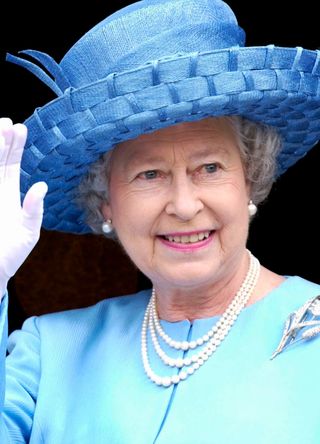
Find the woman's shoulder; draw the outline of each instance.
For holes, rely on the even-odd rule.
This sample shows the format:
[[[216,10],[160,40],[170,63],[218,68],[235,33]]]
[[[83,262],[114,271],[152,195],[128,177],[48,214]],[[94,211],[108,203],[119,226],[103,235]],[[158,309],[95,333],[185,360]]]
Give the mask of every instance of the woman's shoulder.
[[[286,275],[280,284],[271,290],[261,301],[265,309],[269,309],[274,312],[283,313],[283,316],[286,312],[289,316],[289,313],[296,310],[308,301],[317,297],[320,293],[320,286],[319,284],[298,275]]]
[[[320,294],[320,284],[310,280],[298,275],[286,275],[282,285],[280,285],[280,290],[286,292],[290,291],[291,294],[301,294],[301,290],[306,297],[316,296],[315,292]]]
[[[110,321],[117,320],[118,323],[121,318],[130,318],[132,320],[137,316],[143,314],[150,298],[150,290],[143,290],[134,294],[112,297],[100,301],[93,305],[84,307],[44,314],[38,317],[38,326],[55,324],[55,326],[61,325],[65,326],[68,324],[75,326],[77,324],[81,324],[94,325],[96,322],[103,321],[103,323]]]
[[[281,275],[276,273],[265,267],[261,266],[259,279],[251,296],[251,304],[259,303],[259,301],[265,300],[270,301],[275,296],[290,296],[290,298],[279,298],[279,303],[283,303],[283,299],[289,299],[294,302],[300,299],[302,304],[307,299],[315,296],[320,293],[320,285],[305,278],[298,275]]]
[[[272,313],[272,316],[276,315],[280,318],[287,317],[292,312],[298,309],[308,301],[317,297],[320,293],[320,285],[317,283],[297,275],[286,275],[274,285],[264,287],[261,295],[263,295],[251,304],[252,309],[262,310],[265,315],[268,312]]]

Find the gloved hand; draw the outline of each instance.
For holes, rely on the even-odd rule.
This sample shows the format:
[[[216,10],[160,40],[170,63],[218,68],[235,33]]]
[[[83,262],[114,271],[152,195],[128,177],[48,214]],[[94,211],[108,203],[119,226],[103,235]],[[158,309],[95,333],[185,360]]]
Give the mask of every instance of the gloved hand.
[[[39,182],[33,185],[28,191],[24,199],[22,208],[20,198],[20,163],[27,135],[27,129],[25,125],[21,124],[13,124],[11,120],[7,118],[0,118],[0,301],[5,291],[8,281],[16,272],[25,260],[38,241],[42,222],[43,212],[43,203],[44,197],[47,191],[47,186],[45,182]]]

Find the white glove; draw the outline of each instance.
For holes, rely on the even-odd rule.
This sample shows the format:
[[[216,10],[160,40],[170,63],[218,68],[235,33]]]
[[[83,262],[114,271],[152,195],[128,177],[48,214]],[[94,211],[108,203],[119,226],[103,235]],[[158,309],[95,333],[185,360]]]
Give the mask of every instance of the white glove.
[[[20,167],[21,159],[27,135],[27,129],[25,125],[21,124],[13,124],[11,120],[7,118],[0,118],[0,300],[5,292],[8,281],[16,272],[25,260],[36,244],[39,238],[43,214],[43,200],[48,188],[45,182],[39,182],[33,185],[28,191],[24,199],[22,208],[20,198]]]

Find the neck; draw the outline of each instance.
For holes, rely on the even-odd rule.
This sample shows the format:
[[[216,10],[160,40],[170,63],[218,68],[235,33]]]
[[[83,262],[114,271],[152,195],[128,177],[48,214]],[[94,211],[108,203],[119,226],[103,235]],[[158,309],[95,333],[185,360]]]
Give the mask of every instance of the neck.
[[[179,321],[187,319],[191,321],[197,319],[221,315],[232,301],[243,282],[247,274],[249,267],[249,256],[245,254],[239,264],[232,272],[222,276],[213,283],[208,284],[201,287],[171,288],[155,286],[157,306],[157,310],[159,318],[173,322]]]

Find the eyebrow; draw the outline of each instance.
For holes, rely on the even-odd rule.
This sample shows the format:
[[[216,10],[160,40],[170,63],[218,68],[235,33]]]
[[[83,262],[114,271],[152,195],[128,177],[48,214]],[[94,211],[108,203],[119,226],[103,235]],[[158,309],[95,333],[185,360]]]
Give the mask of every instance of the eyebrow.
[[[207,146],[203,148],[203,149],[192,154],[191,153],[190,159],[193,160],[197,160],[199,159],[208,157],[214,154],[220,153],[227,157],[231,156],[230,155],[229,151],[224,147],[220,145],[218,145],[212,146],[211,144],[211,146]]]
[[[141,156],[140,153],[136,154],[133,153],[127,157],[126,166],[132,166],[130,167],[141,166],[151,164],[163,164],[167,161],[163,156],[159,156],[155,154],[145,155]],[[215,154],[220,153],[225,157],[230,157],[229,151],[224,147],[220,145],[208,145],[192,154],[189,157],[191,161],[196,161],[200,159],[207,158]]]
[[[165,163],[166,159],[160,156],[155,155],[145,156],[147,157],[142,157],[138,155],[131,155],[127,160],[126,164],[129,166],[142,165],[147,164],[151,164],[155,163],[158,164]]]

